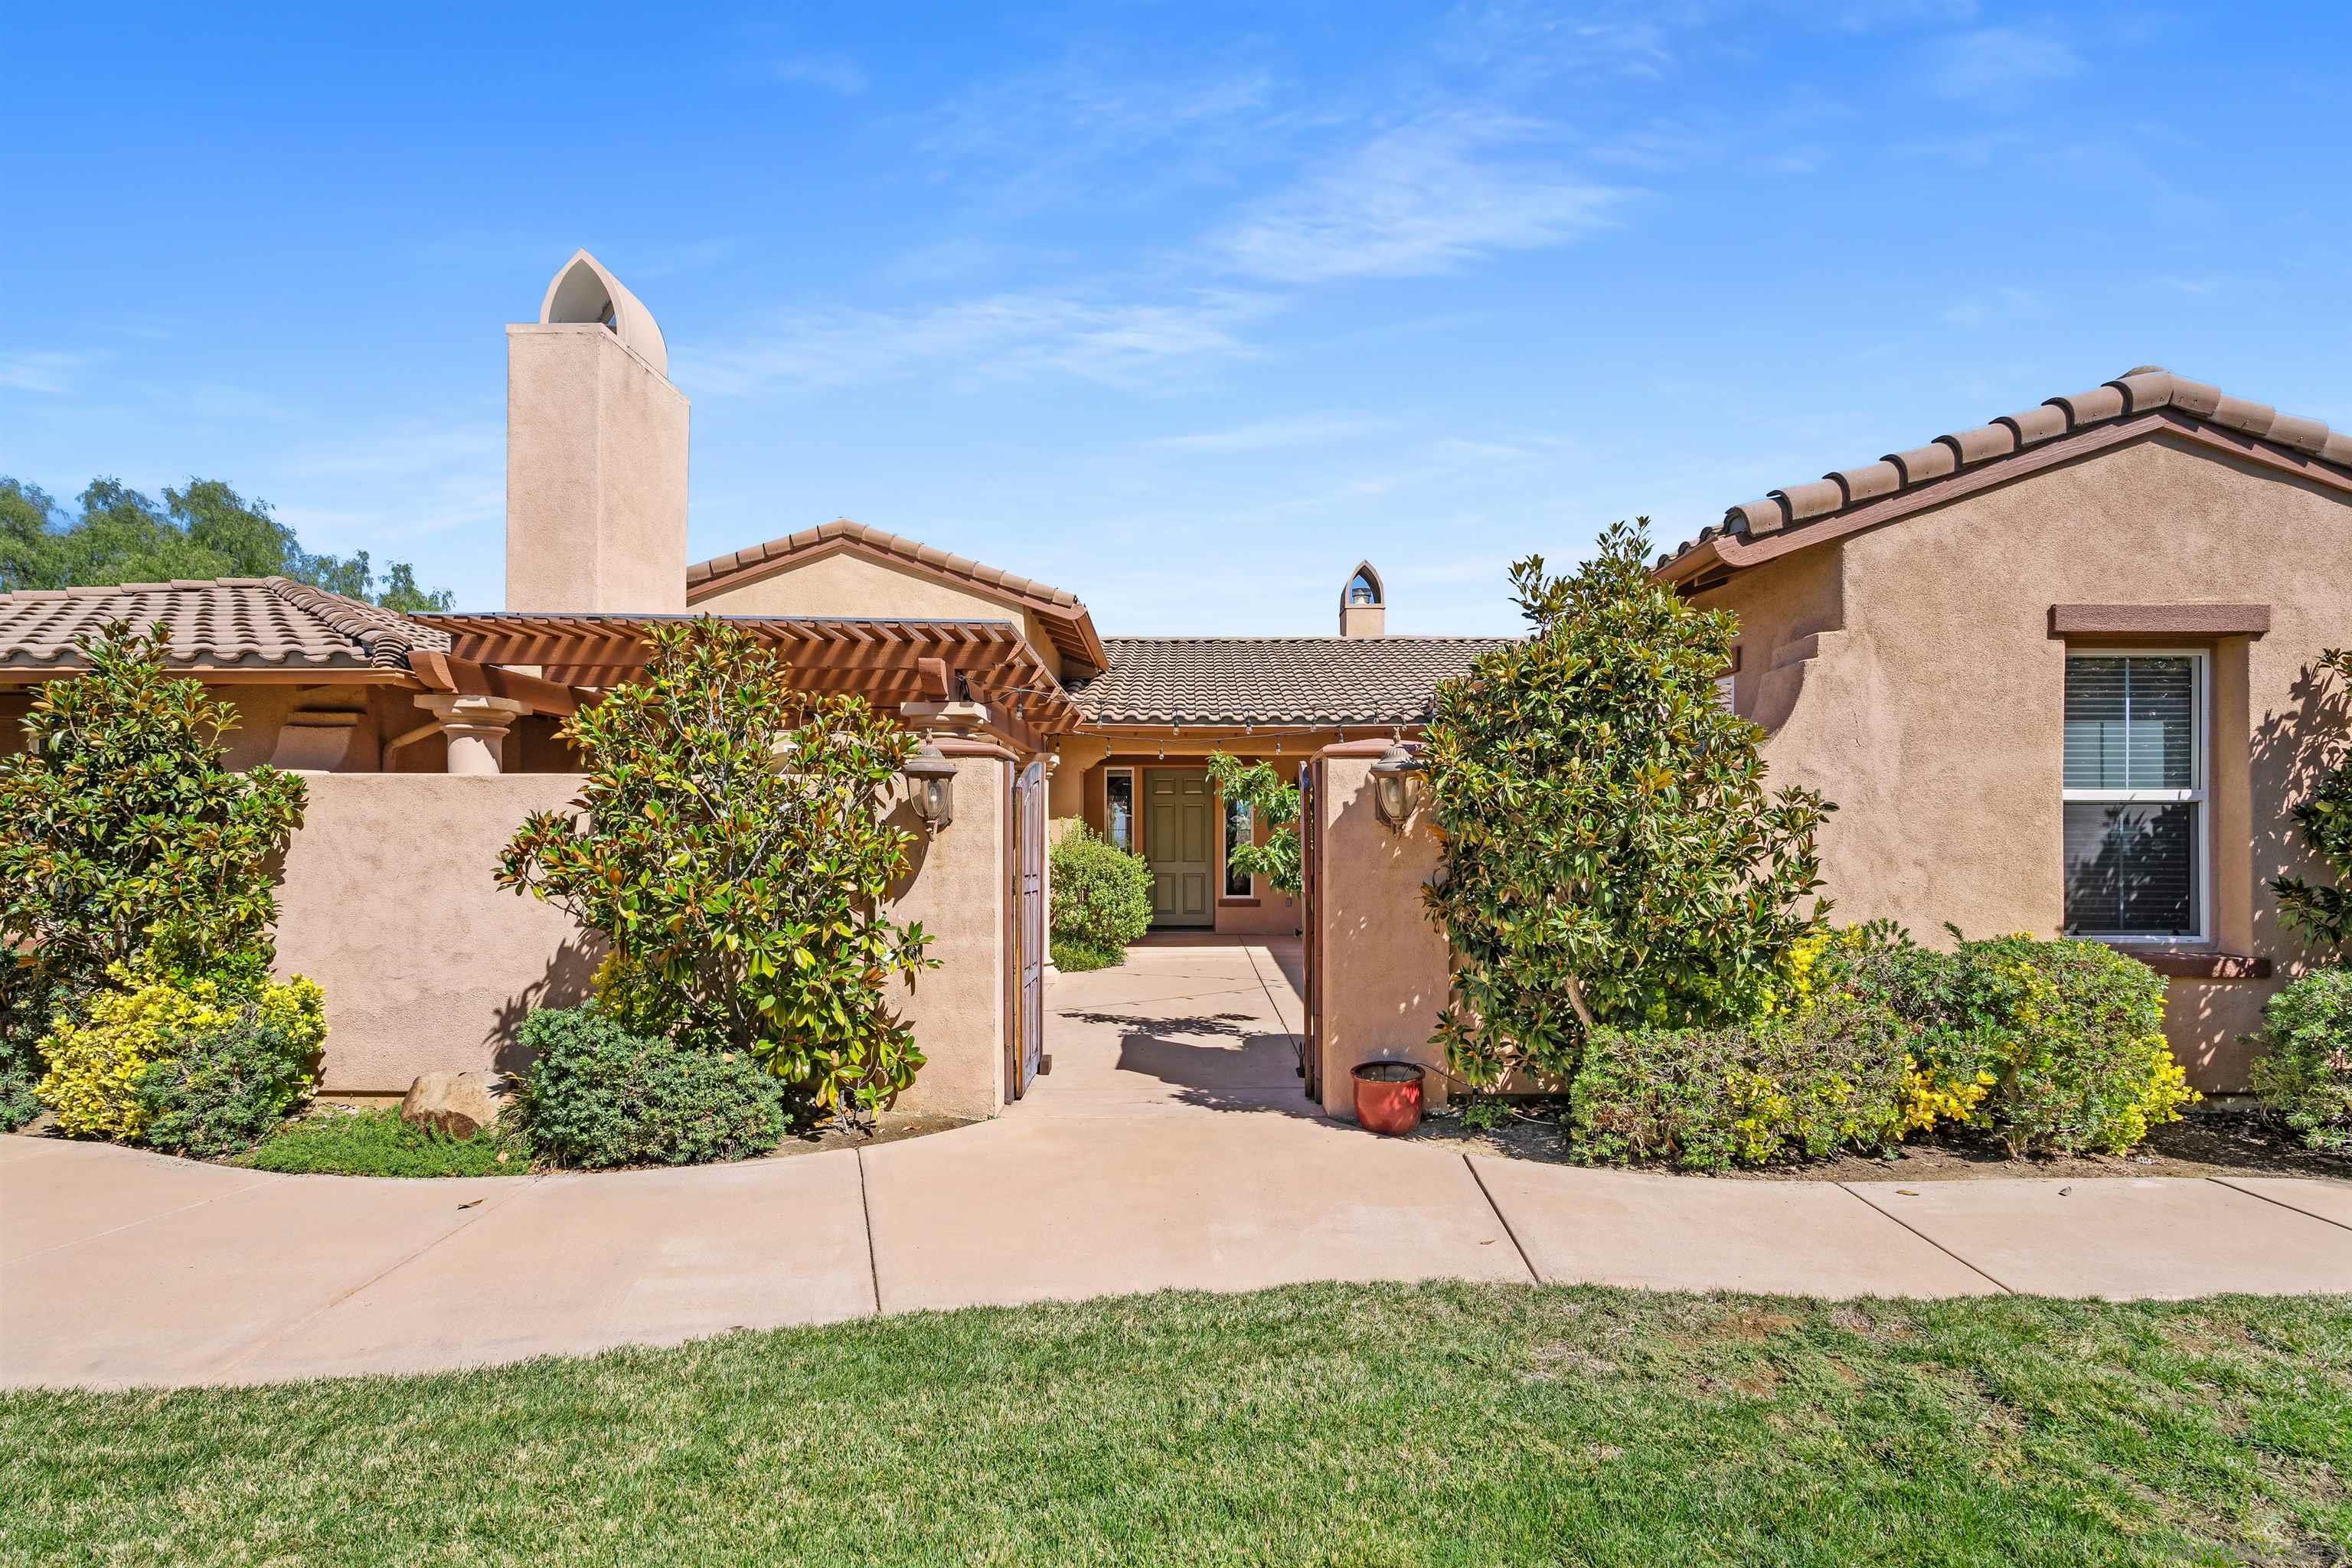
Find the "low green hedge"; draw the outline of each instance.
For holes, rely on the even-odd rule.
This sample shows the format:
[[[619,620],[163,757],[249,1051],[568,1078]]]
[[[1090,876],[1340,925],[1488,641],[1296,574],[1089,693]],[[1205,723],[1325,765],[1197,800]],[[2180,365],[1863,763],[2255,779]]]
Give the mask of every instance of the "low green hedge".
[[[2164,981],[2145,965],[2096,942],[2008,936],[1930,951],[1889,927],[1824,931],[1792,952],[1784,992],[1760,1019],[1727,1028],[1599,1028],[1591,1035],[1571,1089],[1570,1136],[1580,1157],[1603,1162],[1666,1161],[1701,1169],[1885,1149],[1906,1135],[1951,1124],[1972,1127],[2000,1140],[2014,1154],[2124,1152],[2197,1098],[2163,1040]],[[2321,1081],[2306,1070],[2297,1084]]]
[[[1882,1020],[1865,1019],[1857,1009],[1816,1009],[1801,1019],[1726,1029],[1598,1029],[1589,1040],[1572,1099],[1571,1136],[1581,1157],[1602,1163],[1668,1162],[1697,1170],[1827,1155],[1843,1150],[1881,1151],[1903,1133],[1909,1079],[1903,1051]]]
[[[2315,1151],[2352,1152],[2352,967],[2318,969],[2302,975],[2276,993],[2266,1005],[2263,1040],[2268,1049],[2251,1067],[2251,1084],[2265,1109]]]
[[[1122,849],[1082,826],[1066,834],[1051,849],[1051,946],[1056,968],[1076,972],[1122,963],[1125,948],[1149,931],[1152,911],[1152,876],[1146,859]]]
[[[592,1006],[535,1012],[522,1025],[520,1042],[535,1058],[520,1081],[516,1110],[536,1153],[556,1163],[590,1168],[653,1164],[687,1164],[754,1157],[775,1149],[786,1131],[783,1086],[747,1053],[710,1048],[633,1034]]]

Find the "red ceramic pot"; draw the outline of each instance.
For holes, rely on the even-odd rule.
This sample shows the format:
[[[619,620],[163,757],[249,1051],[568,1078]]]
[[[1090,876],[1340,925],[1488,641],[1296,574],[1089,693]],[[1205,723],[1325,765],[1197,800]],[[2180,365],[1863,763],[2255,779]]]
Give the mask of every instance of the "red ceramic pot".
[[[1362,1063],[1353,1069],[1355,1105],[1360,1123],[1378,1134],[1401,1135],[1413,1131],[1421,1119],[1423,1106],[1425,1070],[1419,1063],[1385,1060]]]

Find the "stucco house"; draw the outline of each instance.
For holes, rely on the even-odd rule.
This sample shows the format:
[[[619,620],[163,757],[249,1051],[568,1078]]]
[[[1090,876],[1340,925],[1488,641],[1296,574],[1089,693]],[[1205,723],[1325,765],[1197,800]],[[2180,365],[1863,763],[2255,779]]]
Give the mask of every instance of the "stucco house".
[[[1145,856],[1155,872],[1155,923],[1172,930],[1305,935],[1310,958],[1302,1074],[1308,1093],[1344,1115],[1346,1068],[1370,1056],[1422,1056],[1445,987],[1445,952],[1417,897],[1439,853],[1424,824],[1383,824],[1370,804],[1372,759],[1425,722],[1435,689],[1500,639],[1385,636],[1388,590],[1370,562],[1341,574],[1332,637],[1105,637],[1076,594],[885,531],[838,519],[696,563],[687,552],[688,411],[652,313],[584,251],[550,282],[537,321],[509,326],[506,608],[403,616],[278,579],[0,594],[0,746],[36,684],[73,671],[72,637],[116,616],[171,626],[174,661],[233,696],[245,717],[230,757],[305,770],[312,805],[286,861],[279,961],[326,986],[331,1028],[323,1088],[348,1096],[396,1094],[425,1069],[508,1065],[523,1014],[583,995],[593,958],[556,912],[494,889],[488,868],[523,815],[572,798],[578,764],[556,727],[643,662],[645,629],[662,616],[724,615],[779,647],[806,686],[858,692],[922,732],[955,766],[953,822],[928,826],[896,910],[931,929],[944,966],[903,1000],[929,1058],[908,1109],[986,1117],[1045,1071],[1045,846],[1080,821]],[[1742,507],[1658,565],[1659,578],[1742,619],[1726,699],[1765,727],[1775,782],[1815,784],[1841,805],[1822,842],[1828,886],[1846,918],[1895,917],[1919,932],[2068,930],[2116,942],[2172,976],[2172,1040],[2204,1088],[2242,1087],[2244,1032],[2273,984],[2303,963],[2262,884],[2295,862],[2284,828],[2327,695],[2309,676],[2320,648],[2352,643],[2352,440],[2152,369]],[[1307,786],[1307,897],[1290,899],[1228,865],[1231,846],[1268,830],[1210,786],[1203,761],[1214,750],[1298,768]]]
[[[2064,932],[2110,942],[2169,976],[2168,1035],[2201,1088],[2240,1089],[2262,1002],[2307,958],[2280,921],[2267,881],[2304,864],[2286,810],[2310,788],[2320,748],[2343,727],[2346,693],[2314,677],[2323,649],[2352,645],[2352,437],[2150,365],[2095,386],[1738,506],[1657,568],[1697,604],[1736,612],[1741,628],[1729,699],[1765,729],[1773,780],[1818,787],[1841,806],[1822,840],[1825,879],[1845,919],[1893,918],[1930,938],[1948,921],[1970,934]]]

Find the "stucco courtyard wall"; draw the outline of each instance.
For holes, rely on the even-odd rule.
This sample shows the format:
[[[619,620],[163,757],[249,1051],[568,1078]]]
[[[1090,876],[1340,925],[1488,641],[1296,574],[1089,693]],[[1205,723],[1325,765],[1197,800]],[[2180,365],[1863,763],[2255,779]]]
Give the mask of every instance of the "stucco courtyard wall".
[[[402,1094],[420,1072],[443,1068],[514,1071],[525,1064],[516,1036],[530,1011],[584,1001],[601,952],[554,906],[497,888],[492,876],[499,854],[530,811],[564,808],[580,791],[580,774],[310,774],[306,820],[287,851],[279,888],[278,971],[307,974],[325,989],[329,1028],[320,1084],[324,1094],[356,1098]],[[898,802],[891,819],[919,835],[909,872],[894,893],[893,916],[923,922],[941,965],[898,996],[929,1059],[901,1109],[983,1118],[1003,1107],[1006,763],[983,754],[958,758],[958,820],[934,837]]]
[[[1742,617],[1738,709],[1768,727],[1772,784],[1811,784],[1840,805],[1822,837],[1824,878],[1841,920],[1896,919],[1924,940],[1940,940],[1948,920],[1970,935],[2058,932],[2064,918],[2061,824],[2065,642],[2049,633],[2052,605],[2268,605],[2271,629],[2262,637],[2153,636],[2100,646],[2202,647],[2211,658],[2210,950],[2273,960],[2273,979],[2171,979],[2167,1033],[2196,1084],[2211,1090],[2242,1089],[2263,1000],[2310,957],[2282,924],[2267,880],[2306,865],[2285,814],[2313,781],[2316,747],[2343,710],[2311,676],[2317,654],[2352,640],[2352,507],[2339,492],[2159,437],[2032,476],[1755,570],[1699,598]]]
[[[581,787],[575,774],[428,775],[354,773],[310,775],[305,823],[288,849],[279,889],[278,969],[308,975],[325,989],[329,1029],[320,1079],[322,1092],[356,1096],[402,1093],[420,1072],[442,1068],[509,1070],[520,1066],[515,1034],[530,1010],[582,1001],[596,960],[568,917],[546,903],[499,889],[492,879],[498,854],[530,811],[563,807]]]
[[[1413,1060],[1433,1068],[1444,1066],[1444,1050],[1429,1038],[1448,995],[1450,969],[1446,940],[1423,910],[1421,889],[1441,859],[1440,845],[1423,811],[1402,835],[1391,831],[1378,815],[1370,771],[1389,742],[1377,741],[1337,744],[1323,750],[1316,808],[1318,823],[1317,908],[1322,1099],[1328,1115],[1354,1118],[1352,1068],[1373,1059]],[[1446,1080],[1433,1072],[1425,1082],[1429,1105],[1444,1103]]]

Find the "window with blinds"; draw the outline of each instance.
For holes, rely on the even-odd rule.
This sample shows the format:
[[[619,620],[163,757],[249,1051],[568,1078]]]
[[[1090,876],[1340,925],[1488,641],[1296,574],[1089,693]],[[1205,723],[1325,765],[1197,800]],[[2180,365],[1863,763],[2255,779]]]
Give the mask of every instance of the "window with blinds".
[[[2206,820],[2205,658],[2198,652],[2069,654],[2066,662],[2063,814],[2065,927],[2072,935],[2143,941],[2198,940],[2204,934]]]

